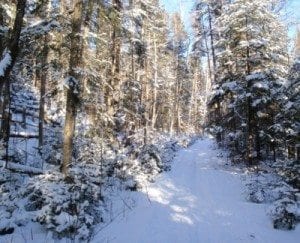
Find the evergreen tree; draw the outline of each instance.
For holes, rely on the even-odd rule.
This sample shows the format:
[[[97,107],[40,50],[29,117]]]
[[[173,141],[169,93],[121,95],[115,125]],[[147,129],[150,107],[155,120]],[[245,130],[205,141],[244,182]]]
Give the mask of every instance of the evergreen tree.
[[[300,151],[299,141],[300,135],[300,94],[300,44],[300,35],[298,30],[295,48],[295,59],[293,64],[289,72],[288,79],[286,86],[282,89],[281,107],[281,111],[276,117],[276,123],[272,127],[273,131],[278,133],[275,133],[276,140],[279,146],[281,153],[284,154],[286,146],[288,150],[288,159],[295,159],[299,161]]]
[[[270,146],[274,149],[275,144],[271,133],[268,132],[269,127],[274,123],[274,118],[278,111],[278,102],[277,98],[281,88],[285,81],[287,66],[287,60],[286,35],[283,27],[274,13],[272,13],[267,2],[253,1],[249,2],[240,0],[230,4],[226,12],[218,19],[218,23],[220,34],[220,39],[216,45],[218,52],[218,74],[219,82],[211,103],[211,107],[218,107],[218,102],[221,101],[222,110],[218,111],[214,108],[216,115],[214,122],[226,138],[228,144],[232,150],[234,155],[241,155],[251,164],[262,158],[262,147],[267,151]],[[278,29],[278,34],[274,34],[274,29]]]

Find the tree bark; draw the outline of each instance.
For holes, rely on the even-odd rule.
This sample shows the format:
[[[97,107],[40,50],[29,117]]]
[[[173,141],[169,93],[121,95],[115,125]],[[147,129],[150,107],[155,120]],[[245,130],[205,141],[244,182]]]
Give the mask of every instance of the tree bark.
[[[154,81],[153,98],[152,116],[152,129],[156,128],[155,127],[157,115],[157,90],[158,82],[157,82],[158,77],[157,54],[157,45],[155,33],[153,37],[154,39]]]
[[[78,102],[78,96],[77,92],[79,88],[79,84],[81,80],[81,76],[77,69],[81,69],[82,59],[82,38],[80,34],[82,24],[83,0],[76,0],[74,4],[74,10],[72,18],[71,48],[69,66],[69,72],[67,93],[66,104],[66,113],[64,129],[63,153],[62,168],[62,172],[66,177],[68,174],[68,168],[72,161],[73,145],[73,140],[75,132],[75,127],[77,110]]]
[[[116,110],[118,109],[120,94],[120,70],[121,48],[121,14],[122,4],[120,0],[113,0],[113,8],[115,12],[116,16],[115,23],[113,23],[112,42],[113,47],[112,48],[112,79],[111,88],[112,86],[114,92],[113,96],[112,109],[112,115],[115,115]]]
[[[254,161],[254,157],[253,159],[254,154],[255,134],[254,127],[255,129],[255,124],[254,115],[255,111],[253,110],[252,103],[252,97],[248,95],[247,100],[247,129],[248,127],[247,136],[247,156],[248,164],[253,166]],[[246,54],[247,61],[246,62],[246,74],[250,76],[251,70],[249,61],[250,57],[250,51],[249,47],[247,47]],[[251,81],[248,81],[247,86],[247,92],[251,94],[251,89],[252,83]],[[248,34],[246,31],[246,38],[247,42],[249,39]],[[246,15],[246,28],[248,24],[248,20]]]
[[[0,138],[4,140],[4,143],[6,151],[6,168],[8,165],[8,151],[10,131],[10,108],[9,110],[10,102],[10,74],[12,70],[16,60],[19,50],[19,42],[23,21],[24,13],[25,15],[26,0],[18,0],[17,4],[15,22],[14,20],[14,25],[9,45],[7,49],[3,51],[2,57],[7,54],[11,55],[10,56],[10,62],[4,70],[3,76],[0,76],[0,100],[4,100],[0,107],[2,108],[2,118]],[[6,89],[2,95],[4,85]]]
[[[14,20],[14,25],[10,41],[8,42],[10,43],[7,49],[8,50],[11,57],[11,61],[7,67],[4,71],[4,75],[0,77],[0,93],[2,97],[2,90],[5,83],[8,78],[16,60],[18,54],[19,48],[19,41],[22,27],[24,14],[25,14],[26,0],[18,0],[17,4],[15,22]]]
[[[3,7],[0,7],[0,25],[3,26],[4,26],[4,11]],[[5,36],[1,36],[0,41],[0,53],[2,53],[4,49],[5,43],[4,45],[5,41]]]
[[[109,74],[108,84],[105,88],[105,101],[107,109],[106,109],[111,121],[110,128],[117,133],[121,130],[120,124],[117,123],[116,117],[117,111],[119,107],[120,97],[120,73],[121,39],[121,18],[122,2],[119,0],[112,0],[111,16],[112,16],[110,20],[112,28],[110,39],[111,37],[111,64]],[[110,138],[112,141],[116,138],[113,131]]]
[[[48,71],[48,66],[47,68],[48,62],[48,58],[49,50],[48,43],[49,39],[47,35],[46,33],[46,36],[44,38],[44,46],[42,52],[42,70],[40,86],[40,96],[39,115],[39,141],[38,146],[40,151],[43,145],[43,136],[44,136],[43,132],[44,128],[45,110],[45,102],[46,86]]]
[[[212,23],[211,10],[209,6],[208,7],[208,18],[209,24],[210,38],[211,46],[211,50],[213,65],[213,73],[214,83],[216,83],[216,78],[217,80],[216,73],[216,58],[214,44],[214,39],[212,27]]]

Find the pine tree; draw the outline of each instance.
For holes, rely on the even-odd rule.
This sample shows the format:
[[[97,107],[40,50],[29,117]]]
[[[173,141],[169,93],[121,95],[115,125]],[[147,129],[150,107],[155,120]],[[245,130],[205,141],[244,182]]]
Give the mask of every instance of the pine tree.
[[[294,159],[299,160],[300,154],[300,135],[300,87],[300,33],[298,29],[295,47],[295,59],[293,64],[289,72],[287,85],[284,88],[282,92],[284,94],[281,100],[281,112],[277,115],[276,119],[276,123],[273,127],[273,130],[278,131],[275,135],[281,150],[285,150],[283,148],[287,147],[288,151],[288,158],[294,160]]]
[[[218,71],[217,75],[219,80],[218,86],[215,90],[215,94],[213,98],[212,107],[217,105],[221,99],[221,116],[223,120],[216,120],[218,127],[222,127],[223,131],[234,154],[241,154],[251,164],[261,159],[263,147],[266,151],[268,146],[274,147],[272,134],[268,132],[269,127],[273,124],[275,115],[278,111],[278,106],[277,95],[283,84],[286,75],[287,63],[286,35],[284,29],[277,18],[270,10],[268,3],[264,3],[257,1],[248,2],[240,0],[230,4],[229,3],[227,12],[218,19],[219,29],[221,36],[216,46],[218,50]],[[277,29],[279,34],[274,35],[274,29]],[[237,139],[241,142],[236,143]]]
[[[184,27],[179,13],[174,13],[172,20],[172,24],[173,34],[171,43],[174,57],[174,70],[175,84],[173,88],[173,93],[174,101],[172,110],[173,110],[171,127],[170,128],[171,134],[175,129],[176,133],[180,133],[183,129],[183,125],[182,120],[186,112],[182,109],[187,108],[186,103],[188,103],[186,92],[192,87],[184,87],[189,85],[187,82],[189,81],[188,74],[188,70],[186,64],[185,54],[187,50],[187,35],[184,29]]]

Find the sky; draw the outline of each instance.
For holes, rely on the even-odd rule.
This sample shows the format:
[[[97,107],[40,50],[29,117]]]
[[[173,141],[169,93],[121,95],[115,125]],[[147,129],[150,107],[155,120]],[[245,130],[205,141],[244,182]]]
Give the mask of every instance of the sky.
[[[300,21],[300,0],[291,0],[287,1],[289,2],[289,7],[292,12],[294,12],[295,15],[299,23]]]
[[[196,2],[196,0],[160,0],[161,3],[169,13],[180,12],[181,12],[182,16],[183,19],[187,29],[191,28],[190,27],[191,20],[190,19],[190,12],[193,6],[194,2]],[[292,19],[294,23],[295,22],[300,23],[300,0],[288,0],[287,9],[290,19]],[[290,27],[289,35],[292,39],[295,35],[296,29],[296,24],[295,24]]]
[[[160,0],[161,3],[169,13],[180,12],[182,15],[182,17],[187,28],[189,28],[191,22],[190,19],[190,12],[192,8],[195,1],[196,0]]]

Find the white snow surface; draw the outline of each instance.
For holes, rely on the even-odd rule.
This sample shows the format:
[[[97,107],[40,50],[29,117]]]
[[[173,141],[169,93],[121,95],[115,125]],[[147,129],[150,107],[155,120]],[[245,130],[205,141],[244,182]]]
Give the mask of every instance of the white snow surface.
[[[257,204],[246,201],[244,179],[250,177],[240,169],[234,168],[226,163],[226,158],[218,156],[223,152],[216,149],[212,139],[199,140],[189,148],[179,151],[173,162],[171,171],[160,174],[154,183],[144,183],[144,189],[138,192],[122,191],[111,192],[111,206],[108,202],[108,208],[113,209],[107,216],[111,221],[106,218],[104,223],[95,227],[94,235],[90,242],[95,243],[220,243],[246,243],[250,242],[265,243],[295,243],[300,241],[300,229],[299,224],[294,231],[285,231],[273,229],[271,220],[267,214],[269,204]],[[29,222],[26,226],[17,228],[13,234],[0,236],[0,243],[68,243],[75,242],[70,239],[53,239],[53,235],[35,222]],[[68,224],[65,220],[69,215],[57,219]],[[24,221],[31,212],[24,212]],[[0,223],[7,223],[2,218]]]
[[[149,243],[194,243],[203,242],[208,243],[231,242],[255,242],[268,243],[299,242],[300,236],[300,229],[299,225],[294,231],[283,231],[273,229],[271,220],[266,213],[268,205],[251,203],[246,201],[244,192],[245,186],[242,179],[246,176],[241,170],[233,168],[226,164],[226,159],[219,157],[220,151],[215,149],[212,139],[204,139],[197,142],[189,148],[181,151],[175,159],[171,171],[160,175],[154,183],[148,183],[141,192],[132,192],[132,197],[135,201],[135,207],[125,206],[123,212],[108,224],[99,226],[91,242],[130,243],[138,242]]]

